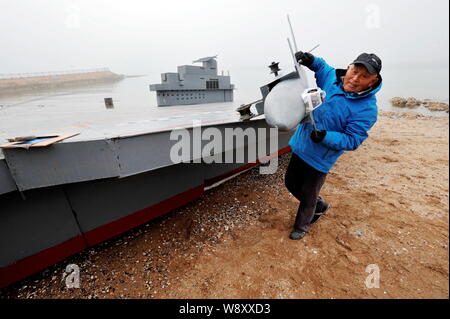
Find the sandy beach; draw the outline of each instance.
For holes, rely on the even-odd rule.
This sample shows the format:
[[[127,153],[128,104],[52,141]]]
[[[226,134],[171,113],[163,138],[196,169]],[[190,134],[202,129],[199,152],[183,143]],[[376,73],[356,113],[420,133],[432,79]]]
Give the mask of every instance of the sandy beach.
[[[199,200],[124,234],[74,256],[35,275],[0,291],[0,298],[448,298],[449,268],[449,171],[449,118],[382,112],[369,138],[357,151],[344,153],[328,177],[321,195],[333,206],[302,241],[292,241],[288,239],[298,203],[284,187],[284,174],[290,157],[287,153],[280,158],[278,173],[272,175],[260,175],[257,167],[208,191]],[[63,275],[67,264],[78,264],[81,272],[81,289],[66,289]],[[364,283],[367,277],[366,266],[376,264],[380,271],[380,287],[368,289]]]

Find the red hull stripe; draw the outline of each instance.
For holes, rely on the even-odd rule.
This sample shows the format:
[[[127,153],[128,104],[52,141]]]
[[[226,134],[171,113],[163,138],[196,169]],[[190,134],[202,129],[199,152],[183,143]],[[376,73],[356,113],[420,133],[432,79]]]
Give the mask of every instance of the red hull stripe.
[[[252,163],[244,165],[236,169],[214,178],[206,180],[204,184],[152,206],[139,211],[115,221],[99,227],[88,232],[81,236],[76,237],[56,246],[49,248],[31,256],[25,258],[13,264],[0,268],[0,288],[5,287],[15,282],[25,278],[76,253],[80,252],[88,246],[92,246],[111,238],[162,215],[186,204],[200,197],[204,191],[204,185],[208,186],[239,172],[250,168],[259,164],[260,160],[256,163]],[[271,154],[264,158],[266,160],[283,154],[290,151],[290,147],[286,147],[276,152]]]
[[[17,281],[25,278],[35,273],[44,269],[49,266],[57,263],[68,257],[85,249],[86,247],[83,237],[78,236],[63,243],[40,252],[34,255],[25,258],[15,263],[2,268],[0,268],[0,288],[7,286]]]
[[[203,194],[204,186],[202,185],[195,188],[163,201],[157,204],[139,211],[115,221],[96,228],[84,234],[87,242],[88,246],[93,246],[105,240],[120,234],[133,228],[143,224],[151,220],[186,204],[198,198]]]
[[[70,256],[90,246],[93,246],[142,224],[148,221],[182,206],[194,200],[203,194],[204,186],[202,185],[152,206],[139,211],[115,221],[99,227],[84,234],[84,237],[79,236],[56,246],[49,248],[31,256],[25,258],[15,263],[0,269],[0,288],[4,287],[44,269],[49,266],[61,261]]]
[[[280,156],[290,151],[291,151],[290,145],[286,147],[282,149],[281,149],[277,152],[275,152],[264,157],[259,160],[255,163],[249,163],[242,166],[233,170],[213,178],[206,180],[205,181],[205,186],[210,186],[222,180],[238,173],[244,171],[253,167],[260,164],[262,162],[264,162],[273,158],[277,156]]]

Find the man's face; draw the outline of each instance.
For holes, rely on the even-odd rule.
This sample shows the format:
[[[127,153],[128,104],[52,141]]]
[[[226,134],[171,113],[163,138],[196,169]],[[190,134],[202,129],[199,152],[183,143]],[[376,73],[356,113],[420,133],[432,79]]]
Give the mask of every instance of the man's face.
[[[377,83],[379,77],[375,74],[370,74],[367,70],[363,65],[350,65],[348,68],[343,82],[345,91],[350,93],[354,93],[366,90],[367,89]]]

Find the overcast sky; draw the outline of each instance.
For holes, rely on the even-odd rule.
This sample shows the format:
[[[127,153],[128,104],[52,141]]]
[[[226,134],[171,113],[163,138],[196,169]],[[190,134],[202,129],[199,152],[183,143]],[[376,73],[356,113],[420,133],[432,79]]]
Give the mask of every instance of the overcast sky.
[[[360,53],[364,51],[378,53],[385,65],[407,64],[412,67],[416,64],[434,64],[448,67],[449,35],[448,0],[322,0],[318,1],[292,0],[263,1],[259,0],[228,0],[224,1],[202,0],[151,0],[0,0],[0,73],[33,72],[109,66],[115,72],[129,74],[156,73],[175,71],[177,65],[188,64],[200,57],[219,54],[219,69],[230,70],[251,70],[267,66],[273,60],[280,61],[282,69],[287,64],[292,68],[286,39],[289,34],[285,15],[290,14],[299,47],[307,51],[320,42],[321,46],[313,53],[324,57],[332,64],[338,67],[344,67]]]

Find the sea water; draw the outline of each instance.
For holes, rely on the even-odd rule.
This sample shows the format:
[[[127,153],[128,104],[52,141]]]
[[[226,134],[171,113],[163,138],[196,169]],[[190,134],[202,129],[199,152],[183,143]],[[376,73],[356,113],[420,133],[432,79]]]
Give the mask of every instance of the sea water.
[[[139,77],[130,77],[117,82],[91,85],[85,87],[67,88],[31,92],[18,95],[0,96],[0,128],[3,115],[14,113],[25,115],[28,109],[43,108],[48,112],[48,117],[54,112],[68,111],[72,110],[78,113],[84,110],[89,112],[94,106],[104,108],[104,98],[112,97],[117,111],[136,111],[140,108],[156,108],[156,93],[149,90],[149,84],[160,83],[160,74],[152,74]],[[383,87],[377,95],[379,109],[387,111],[412,112],[441,116],[444,112],[431,112],[423,107],[415,109],[399,109],[391,106],[390,99],[394,97],[414,97],[421,100],[426,99],[439,102],[449,103],[449,66],[428,66],[411,64],[407,65],[385,66],[382,72],[383,82]],[[237,106],[261,99],[260,87],[271,81],[273,77],[265,68],[255,70],[249,69],[240,70],[231,76],[232,82],[236,87],[234,94],[234,102]],[[312,72],[308,72],[311,86],[315,86],[314,76]]]

